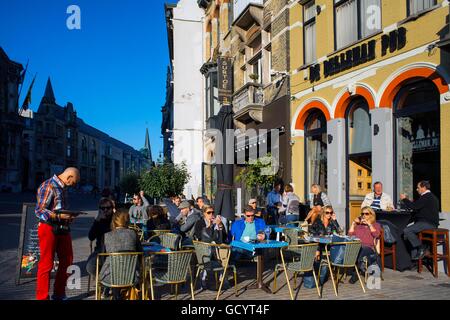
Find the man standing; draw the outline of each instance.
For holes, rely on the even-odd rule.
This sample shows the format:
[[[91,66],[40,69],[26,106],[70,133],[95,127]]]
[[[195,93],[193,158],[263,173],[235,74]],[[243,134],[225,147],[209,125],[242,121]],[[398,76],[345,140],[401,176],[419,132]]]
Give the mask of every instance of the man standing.
[[[271,224],[275,224],[277,223],[276,219],[278,214],[278,206],[280,206],[282,202],[282,197],[280,192],[281,188],[281,183],[277,182],[274,186],[273,190],[268,193],[267,198],[267,212],[270,225]]]
[[[54,288],[54,293],[52,297],[55,301],[65,299],[65,289],[68,276],[67,269],[72,263],[73,259],[72,242],[69,225],[73,220],[73,215],[61,213],[56,212],[62,210],[67,210],[67,206],[66,187],[74,186],[80,181],[80,174],[78,169],[69,167],[60,175],[55,175],[41,184],[37,192],[37,203],[35,211],[36,215],[39,219],[38,232],[40,251],[40,257],[37,274],[37,279],[36,300],[49,300],[50,275],[54,264],[55,251],[58,255],[59,263]]]
[[[361,208],[370,207],[374,210],[386,210],[390,211],[394,209],[393,201],[389,195],[383,192],[383,186],[381,182],[378,181],[373,184],[373,192],[366,195],[364,200],[362,204],[361,203]]]
[[[435,195],[430,190],[430,183],[427,181],[420,181],[417,186],[417,191],[420,195],[419,199],[413,202],[410,201],[405,194],[401,194],[400,198],[406,207],[413,210],[412,216],[413,224],[404,229],[404,238],[410,242],[413,248],[411,253],[413,261],[424,257],[425,253],[425,248],[417,236],[418,233],[424,230],[438,228],[439,224],[439,201]]]
[[[150,205],[147,199],[145,198],[144,191],[139,191],[141,193],[133,195],[133,204],[129,210],[130,222],[136,225],[141,228],[144,234],[144,239],[148,238],[147,237],[147,222],[148,220],[147,209]]]

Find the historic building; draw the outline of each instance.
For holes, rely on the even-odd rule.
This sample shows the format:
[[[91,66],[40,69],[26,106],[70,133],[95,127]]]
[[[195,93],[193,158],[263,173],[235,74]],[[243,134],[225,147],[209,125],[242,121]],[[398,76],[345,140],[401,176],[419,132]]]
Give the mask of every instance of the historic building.
[[[168,133],[165,137],[166,141],[165,147],[173,146],[173,163],[178,164],[185,163],[191,176],[184,189],[184,193],[187,198],[201,196],[202,174],[203,136],[204,128],[203,116],[202,77],[199,71],[202,65],[203,49],[202,45],[203,35],[202,11],[194,0],[181,0],[176,4],[166,4],[165,8],[167,32],[170,58],[170,68],[173,84],[172,88],[168,83],[168,102],[163,110],[163,114],[166,118],[163,124],[163,129],[170,129],[163,132],[163,136]],[[165,148],[165,156],[170,152]],[[171,122],[173,116],[173,126]]]
[[[19,117],[18,112],[19,85],[23,82],[22,75],[23,66],[16,62],[10,60],[2,48],[0,46],[0,190],[19,192],[21,191],[22,177],[22,135],[24,127],[24,121]]]
[[[161,110],[162,114],[162,118],[161,133],[163,141],[163,145],[162,158],[163,162],[172,162],[173,156],[173,93],[173,79],[171,66],[168,66],[167,70],[166,83],[166,94],[165,103]],[[169,50],[173,50],[170,47]]]
[[[312,183],[319,183],[328,193],[340,221],[348,223],[357,215],[364,195],[370,191],[375,180],[383,182],[385,192],[393,196],[395,203],[399,200],[399,193],[406,193],[411,197],[417,197],[415,185],[422,179],[430,180],[433,191],[441,201],[443,225],[448,227],[450,208],[450,165],[447,159],[450,155],[450,84],[449,25],[449,2],[440,0],[421,1],[413,0],[385,1],[377,0],[307,0],[291,2],[290,7],[290,44],[291,104],[292,166],[293,180],[303,198],[309,200],[309,188]]]
[[[45,92],[37,112],[22,115],[26,124],[23,139],[26,143],[25,161],[27,165],[24,172],[30,179],[24,179],[23,188],[34,190],[40,183],[53,174],[58,174],[67,167],[72,166],[79,168],[81,175],[80,185],[87,185],[101,189],[106,188],[114,189],[119,183],[123,175],[131,171],[139,173],[149,167],[150,161],[142,153],[87,124],[78,116],[72,103],[68,102],[64,107],[57,104],[50,77],[46,85]]]
[[[223,87],[224,61],[232,64],[232,77],[228,102],[233,105],[236,140],[235,147],[236,158],[235,175],[239,173],[250,158],[262,157],[270,152],[278,161],[274,165],[278,167],[280,176],[288,183],[291,179],[290,123],[289,76],[289,8],[287,0],[216,0],[206,1],[197,1],[205,11],[204,26],[205,33],[204,42],[204,63],[201,70],[205,80],[205,120],[208,128],[215,128],[217,115],[224,100],[228,98]],[[213,196],[215,192],[215,166],[209,164],[214,158],[214,140],[209,138],[205,145],[204,190],[207,195]],[[240,203],[246,203],[251,197],[255,197],[254,190],[248,190],[243,183],[235,183],[236,189],[241,190]],[[276,130],[276,136],[272,139],[271,130]]]

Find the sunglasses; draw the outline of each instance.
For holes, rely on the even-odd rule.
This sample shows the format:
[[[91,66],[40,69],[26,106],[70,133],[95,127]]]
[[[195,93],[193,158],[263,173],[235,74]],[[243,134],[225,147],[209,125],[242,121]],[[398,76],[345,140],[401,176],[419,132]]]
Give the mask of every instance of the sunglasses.
[[[103,205],[103,207],[99,207],[99,209],[104,210],[108,210],[112,208],[111,206],[104,207]]]
[[[253,217],[254,217],[254,215],[246,215],[246,217],[250,217],[248,218]]]
[[[206,214],[210,215],[214,213],[214,211],[206,211]]]
[[[333,211],[327,211],[324,213],[329,214],[333,214]]]
[[[369,212],[364,212],[361,214],[367,216],[371,215]]]

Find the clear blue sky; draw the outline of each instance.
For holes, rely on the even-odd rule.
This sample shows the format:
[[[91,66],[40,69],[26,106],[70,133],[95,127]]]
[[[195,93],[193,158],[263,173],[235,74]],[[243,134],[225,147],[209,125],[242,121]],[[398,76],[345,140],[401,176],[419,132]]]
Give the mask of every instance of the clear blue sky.
[[[29,61],[29,68],[20,99],[21,104],[33,75],[38,73],[33,91],[31,108],[36,111],[44,92],[47,77],[51,77],[57,103],[63,106],[69,101],[73,103],[79,117],[89,124],[138,149],[143,147],[145,140],[145,127],[149,127],[153,158],[155,161],[163,147],[160,136],[161,114],[160,110],[165,100],[165,84],[166,70],[169,59],[164,13],[164,2],[176,2],[176,0],[16,0],[10,1],[0,0],[0,44],[11,59],[24,65]],[[66,21],[69,16],[66,12],[68,6],[74,4],[81,8],[81,30],[69,30],[66,26]]]

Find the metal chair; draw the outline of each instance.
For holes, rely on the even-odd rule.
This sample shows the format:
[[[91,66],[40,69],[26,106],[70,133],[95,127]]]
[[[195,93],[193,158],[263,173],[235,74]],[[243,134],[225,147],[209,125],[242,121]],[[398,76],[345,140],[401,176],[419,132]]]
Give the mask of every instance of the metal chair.
[[[339,268],[343,268],[345,269],[350,268],[354,268],[356,272],[364,294],[366,292],[357,267],[357,261],[359,252],[361,248],[361,241],[354,241],[352,242],[340,242],[332,243],[326,246],[325,245],[327,263],[329,268],[330,273],[334,290],[336,296],[338,296],[337,285],[340,280],[339,275]],[[344,246],[344,257],[342,263],[336,263],[331,261],[330,256],[330,252],[328,247],[332,248],[334,246]],[[335,280],[332,268],[333,267],[337,268],[337,275]],[[320,276],[320,268],[319,270],[319,278]]]
[[[234,278],[235,286],[235,296],[238,296],[237,277],[237,270],[235,265],[229,265],[228,263],[231,253],[231,249],[229,245],[221,244],[216,244],[208,243],[197,241],[193,241],[196,255],[197,259],[197,269],[194,282],[194,289],[196,284],[200,271],[205,270],[214,272],[216,283],[216,289],[219,289],[217,272],[223,272],[222,278],[226,279],[225,267],[233,269]],[[221,290],[219,290],[217,298],[220,294]],[[220,289],[222,285],[223,280],[221,282]]]
[[[290,294],[292,300],[294,300],[293,292],[291,287],[289,278],[287,270],[294,272],[294,285],[296,288],[296,278],[298,273],[303,273],[312,271],[315,280],[317,291],[320,298],[321,296],[320,291],[316,274],[314,268],[314,264],[316,257],[316,253],[318,249],[318,244],[302,244],[300,245],[292,245],[280,249],[280,253],[282,261],[282,264],[276,264],[274,272],[274,287],[273,292],[277,291],[276,290],[277,273],[281,268],[285,273],[286,279]],[[287,252],[292,258],[292,262],[286,262],[285,256]]]
[[[291,228],[287,228],[283,230],[283,233],[285,237],[285,241],[289,243],[289,245],[298,245],[299,243],[299,232],[297,229]]]
[[[161,234],[150,237],[148,241],[151,242],[153,241],[158,242],[163,246],[170,249],[175,251],[180,249],[180,245],[182,237],[178,234],[167,232],[169,233],[161,233]]]
[[[144,241],[144,233],[142,229],[138,226],[135,224],[130,224],[128,228],[136,231],[137,234],[139,239],[141,242]]]
[[[120,253],[100,253],[97,255],[96,274],[96,300],[101,300],[101,295],[100,291],[101,287],[124,289],[130,289],[134,287],[136,279],[136,271],[139,262],[141,273],[144,269],[143,252],[122,252]],[[110,270],[109,279],[100,280],[99,277],[100,267],[99,263],[100,257],[106,257],[105,264],[109,259],[109,266]],[[143,275],[140,280],[141,284],[141,297],[143,300],[144,286]]]
[[[151,234],[150,238],[155,237],[153,236],[157,236],[168,233],[171,233],[171,230],[148,230],[148,234]]]
[[[191,283],[190,283],[192,299],[194,301],[193,279],[190,264],[194,251],[190,250],[179,250],[181,251],[161,252],[156,252],[146,259],[147,263],[147,272],[149,276],[151,295],[152,300],[154,300],[154,294],[153,281],[160,282],[158,283],[175,285],[175,299],[177,299],[178,293],[178,285],[187,282],[187,274],[189,271]],[[167,257],[167,268],[163,270],[159,269],[159,265],[154,271],[153,266],[152,257],[164,256]]]

